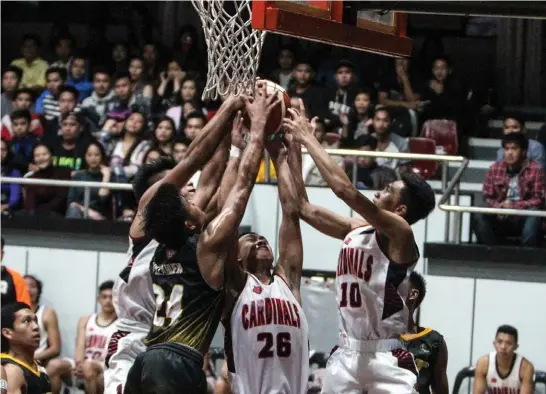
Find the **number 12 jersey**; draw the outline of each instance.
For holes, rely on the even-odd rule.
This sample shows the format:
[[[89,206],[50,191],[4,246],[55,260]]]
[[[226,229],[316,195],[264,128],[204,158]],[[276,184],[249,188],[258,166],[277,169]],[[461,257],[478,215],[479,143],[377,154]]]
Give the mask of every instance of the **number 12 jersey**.
[[[237,394],[306,394],[309,374],[309,356],[308,327],[304,312],[284,280],[276,274],[269,285],[265,285],[248,272],[245,286],[234,306],[230,321],[224,322],[225,330],[225,350],[232,391]]]

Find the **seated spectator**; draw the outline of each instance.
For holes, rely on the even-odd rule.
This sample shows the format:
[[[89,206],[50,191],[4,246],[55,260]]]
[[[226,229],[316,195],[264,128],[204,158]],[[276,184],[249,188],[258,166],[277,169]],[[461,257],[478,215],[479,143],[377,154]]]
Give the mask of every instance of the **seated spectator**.
[[[144,62],[142,58],[138,57],[131,57],[129,65],[129,72],[131,80],[131,86],[133,95],[139,100],[146,100],[150,102],[153,96],[154,91],[153,90],[152,85],[148,83],[144,70]]]
[[[31,124],[31,113],[27,110],[15,110],[10,116],[13,133],[13,137],[11,141],[11,150],[17,158],[17,161],[22,171],[26,173],[28,166],[32,160],[32,152],[37,140],[36,136],[32,134],[30,130]]]
[[[36,101],[35,110],[37,114],[42,114],[46,120],[52,120],[59,117],[59,105],[58,101],[61,90],[65,84],[67,79],[67,71],[63,68],[53,67],[46,70],[45,78],[47,82],[46,88],[38,98]]]
[[[166,156],[171,156],[166,153],[160,149],[151,148],[144,154],[143,163],[144,164],[149,164],[161,157]]]
[[[65,68],[68,73],[70,65],[72,54],[75,47],[75,41],[74,37],[70,34],[60,34],[55,40],[54,44],[54,48],[56,59],[49,67],[54,67]]]
[[[19,302],[32,306],[32,304],[28,289],[24,280],[20,273],[10,268],[6,267],[3,263],[5,240],[3,236],[1,238],[0,259],[2,263],[1,266],[1,284],[0,288],[1,294],[1,300],[0,300],[2,307],[12,303]]]
[[[206,111],[203,110],[200,104],[199,94],[196,80],[187,77],[182,83],[180,92],[180,96],[177,101],[181,104],[170,108],[165,112],[168,117],[172,118],[175,123],[176,129],[178,132],[183,128],[188,118],[189,114],[196,112],[205,114]]]
[[[175,58],[174,60],[169,61],[167,67],[167,71],[162,71],[160,74],[160,84],[157,90],[157,104],[156,109],[161,112],[177,105],[180,101],[180,90],[182,86],[184,78],[186,77],[186,73],[183,71],[181,66]]]
[[[26,34],[23,38],[21,49],[22,57],[14,60],[11,64],[20,68],[23,73],[19,87],[32,89],[35,93],[39,94],[45,85],[45,79],[44,77],[49,64],[46,61],[39,57],[39,50],[41,45],[41,41],[37,35]]]
[[[81,105],[82,109],[88,113],[88,117],[93,120],[96,126],[100,128],[106,123],[108,112],[114,108],[115,104],[115,93],[111,89],[110,76],[105,68],[101,67],[96,67],[93,71],[93,90],[90,96],[84,99]]]
[[[111,156],[117,143],[120,139],[125,126],[125,122],[131,114],[130,110],[119,109],[108,112],[106,121],[101,131],[95,134],[105,149],[107,158]]]
[[[483,196],[487,207],[499,208],[528,209],[544,210],[545,204],[546,181],[544,172],[536,162],[528,160],[526,153],[528,146],[528,141],[522,133],[510,133],[503,136],[504,159],[492,164],[487,173],[483,187]],[[526,216],[511,216],[476,214],[474,218],[475,222],[475,232],[479,243],[489,245],[496,245],[502,236],[521,236],[521,245],[526,246],[537,246],[540,221],[540,217]]]
[[[357,92],[353,105],[349,114],[342,114],[339,116],[343,129],[341,134],[342,142],[342,146],[349,148],[353,146],[356,139],[363,135],[370,134],[369,130],[372,123],[373,112],[372,108],[370,91],[365,90],[361,90]]]
[[[85,156],[84,170],[77,171],[71,178],[75,181],[104,182],[110,182],[111,174],[110,168],[104,164],[106,159],[102,145],[97,142],[93,142],[88,145]],[[90,188],[90,194],[88,212],[88,218],[95,220],[103,220],[109,216],[108,211],[111,207],[111,197],[110,190],[106,188],[96,189],[98,188]],[[85,193],[84,188],[78,187],[71,187],[68,192],[66,217],[79,219],[84,218],[84,205]]]
[[[128,72],[129,64],[129,50],[128,45],[124,43],[119,42],[112,45],[111,58],[111,64],[110,69],[111,73],[115,74],[120,73],[124,73]]]
[[[187,151],[189,147],[190,141],[187,140],[182,138],[178,138],[174,143],[173,150],[173,157],[175,161],[177,163],[185,157],[187,153]]]
[[[25,275],[24,277],[30,296],[32,303],[32,309],[36,316],[40,332],[40,344],[34,355],[34,359],[42,364],[45,368],[49,361],[60,356],[61,342],[60,332],[57,315],[55,309],[40,303],[43,287],[42,282],[32,275]]]
[[[189,72],[192,72],[202,79],[204,79],[207,65],[206,62],[206,57],[203,52],[199,49],[198,40],[198,35],[195,26],[187,24],[180,28],[179,39],[174,44],[174,57],[177,58],[183,69]]]
[[[527,159],[535,161],[544,169],[546,169],[546,149],[541,143],[533,139],[528,139]],[[505,135],[513,133],[521,133],[525,135],[526,133],[524,120],[516,115],[508,115],[504,117],[503,124],[503,134]],[[500,147],[497,153],[497,161],[503,160],[504,156],[504,148]]]
[[[77,102],[80,103],[85,99],[90,96],[93,90],[93,86],[91,82],[89,82],[89,72],[88,67],[89,67],[87,59],[81,55],[76,55],[71,59],[68,75],[67,85],[75,87],[78,92]]]
[[[22,76],[22,71],[19,67],[11,65],[2,72],[2,79],[1,110],[1,117],[8,115],[13,111],[13,101],[15,100],[14,95],[19,86]]]
[[[159,120],[152,136],[151,142],[150,149],[160,150],[165,153],[169,155],[173,154],[174,143],[175,137],[175,126],[174,121],[168,117],[164,117]]]
[[[114,78],[115,93],[117,98],[113,106],[115,110],[135,110],[144,114],[149,118],[150,110],[150,102],[147,97],[134,95],[132,91],[132,84],[129,72],[119,72]]]
[[[290,97],[296,97],[302,99],[307,110],[307,114],[310,119],[316,116],[323,117],[327,115],[328,111],[326,100],[324,98],[324,94],[323,89],[313,84],[315,73],[311,64],[311,63],[305,60],[300,60],[295,65],[294,74],[294,85],[288,92]]]
[[[134,176],[142,164],[144,154],[149,148],[149,141],[145,140],[146,131],[145,118],[143,114],[138,112],[133,112],[128,118],[123,129],[121,138],[115,145],[111,158],[110,165],[118,181],[131,180]]]
[[[202,113],[198,112],[193,112],[187,116],[186,123],[184,129],[184,137],[191,141],[192,141],[195,137],[203,128],[207,122],[206,117]]]
[[[144,71],[146,79],[155,83],[159,78],[160,74],[159,61],[160,56],[158,46],[155,42],[146,42],[143,47],[142,57],[144,62]]]
[[[408,68],[409,63],[407,59],[401,59],[399,58],[394,60],[396,75],[395,81],[388,79],[381,84],[378,95],[378,101],[380,105],[387,106],[391,108],[401,108],[417,110],[423,108],[424,104],[418,100],[419,97],[414,90],[409,77]]]
[[[355,100],[357,91],[355,80],[355,70],[356,66],[350,61],[346,60],[342,60],[338,62],[335,71],[335,86],[327,91],[325,94],[326,99],[328,103],[328,111],[329,115],[327,117],[334,126],[334,127],[338,128],[342,126],[339,116],[344,115],[348,115]]]
[[[355,159],[357,168],[356,173],[356,185],[358,189],[363,189],[382,190],[389,184],[397,180],[398,178],[396,173],[391,167],[377,165],[376,158],[370,157],[356,157]],[[370,135],[361,135],[355,142],[355,149],[363,151],[375,151],[377,146],[377,140]],[[353,179],[353,165],[346,162],[346,171],[349,178]]]
[[[12,183],[7,183],[3,182],[1,185],[1,213],[7,215],[20,207],[22,199],[21,196],[21,185]],[[3,139],[1,141],[1,173],[2,177],[9,177],[18,178],[22,176],[21,172],[16,167],[16,165],[13,152],[10,150],[10,146],[8,142]]]
[[[79,108],[77,100],[78,92],[73,86],[63,86],[60,91],[58,100],[59,116],[50,120],[46,120],[44,126],[45,131],[44,140],[50,140],[61,134],[61,126],[62,122],[69,114],[78,113],[78,115],[81,127],[82,133],[90,135],[95,131],[95,126],[86,118],[86,113]]]
[[[74,171],[80,170],[83,164],[85,154],[87,147],[94,139],[89,134],[82,132],[81,116],[77,114],[73,113],[65,117],[61,123],[61,135],[49,138],[46,140],[51,149],[53,166],[56,167],[66,167]]]
[[[270,79],[275,82],[281,86],[286,90],[288,90],[290,86],[293,79],[294,62],[295,54],[293,48],[288,46],[284,46],[279,49],[278,62],[279,67],[271,75]]]
[[[105,360],[111,335],[116,331],[117,318],[112,299],[113,281],[106,281],[100,285],[97,300],[100,306],[100,312],[81,317],[78,322],[75,355],[75,359],[59,359],[51,360],[46,370],[50,379],[52,394],[60,394],[62,382],[71,383],[73,374],[77,379],[83,379],[84,391],[88,393],[99,394],[103,392],[104,386],[103,373]]]
[[[44,134],[44,129],[37,113],[33,112],[34,96],[33,92],[28,89],[19,89],[14,93],[13,110],[28,110],[31,114],[31,125],[30,130],[36,137],[40,137]],[[8,114],[2,118],[2,137],[8,141],[12,139],[13,135],[11,120]]]
[[[391,119],[389,110],[384,107],[377,107],[373,119],[373,126],[375,133],[371,134],[377,139],[377,144],[376,151],[385,152],[395,152],[408,153],[409,151],[407,140],[402,137],[390,131],[390,125]],[[378,166],[386,166],[401,172],[409,170],[409,161],[389,158],[377,158],[376,161]]]
[[[24,188],[25,195],[24,202],[24,210],[22,214],[30,214],[44,216],[55,216],[64,215],[66,207],[67,188],[61,187],[55,187],[40,185],[26,185]],[[56,167],[52,165],[52,155],[47,145],[42,144],[38,144],[34,149],[33,153],[34,161],[29,167],[32,171],[24,176],[35,179],[47,179],[70,180],[71,176],[71,172],[69,168],[61,167]]]

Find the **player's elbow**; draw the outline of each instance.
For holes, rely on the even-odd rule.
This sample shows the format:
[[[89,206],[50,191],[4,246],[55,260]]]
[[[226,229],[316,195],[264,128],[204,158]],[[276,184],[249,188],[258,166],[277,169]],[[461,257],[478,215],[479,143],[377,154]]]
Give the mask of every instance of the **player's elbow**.
[[[358,192],[358,190],[351,184],[349,180],[342,179],[336,182],[336,186],[332,188],[333,191],[336,196],[344,201],[351,201],[355,199]]]
[[[281,200],[280,200],[283,213],[283,215],[291,217],[295,217],[299,216],[299,214],[300,206],[299,201],[293,198],[281,198]]]

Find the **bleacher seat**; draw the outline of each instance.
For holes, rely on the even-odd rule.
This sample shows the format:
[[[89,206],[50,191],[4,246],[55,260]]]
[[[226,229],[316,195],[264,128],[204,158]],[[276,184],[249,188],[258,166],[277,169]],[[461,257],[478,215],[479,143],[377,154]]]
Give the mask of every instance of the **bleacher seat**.
[[[437,148],[443,148],[443,153],[450,155],[454,155],[458,152],[457,122],[450,120],[436,119],[434,120],[429,120],[424,123],[421,132],[421,137],[433,139],[436,143]]]
[[[427,154],[436,154],[436,143],[433,139],[420,137],[414,137],[412,138],[408,138],[408,144],[410,153]],[[433,161],[417,160],[413,160],[411,164],[412,171],[421,177],[426,179],[430,178],[434,176],[438,169],[438,162]]]

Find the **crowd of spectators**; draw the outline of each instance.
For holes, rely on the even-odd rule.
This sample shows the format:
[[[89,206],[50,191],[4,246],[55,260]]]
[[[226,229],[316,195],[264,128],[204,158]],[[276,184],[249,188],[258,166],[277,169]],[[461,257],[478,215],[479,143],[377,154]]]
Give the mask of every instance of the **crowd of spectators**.
[[[25,35],[20,48],[21,56],[2,71],[2,175],[11,177],[129,183],[141,165],[163,155],[172,156],[177,161],[183,158],[190,142],[215,113],[220,103],[201,100],[202,87],[206,78],[206,53],[198,43],[194,26],[183,26],[173,49],[167,52],[159,44],[151,42],[136,50],[124,43],[112,43],[110,52],[82,50],[68,32],[55,37],[53,50],[55,57],[46,61],[41,56],[41,42],[38,36]],[[434,153],[443,154],[465,153],[464,135],[472,134],[483,135],[483,130],[473,130],[479,122],[475,115],[491,105],[487,100],[478,101],[457,76],[449,57],[441,51],[417,58],[392,60],[380,79],[368,78],[360,66],[347,59],[316,61],[324,57],[301,50],[295,40],[291,45],[278,46],[276,67],[269,69],[261,64],[260,76],[274,80],[287,90],[291,98],[302,98],[311,116],[319,117],[315,135],[325,147],[390,152],[411,152],[408,137],[435,135],[454,132],[455,140],[452,145],[436,144]],[[507,144],[520,143],[521,159],[513,166],[506,163],[506,142],[499,152],[497,167],[491,169],[498,178],[485,180],[484,195],[487,205],[544,209],[544,148],[539,141],[524,139]],[[84,189],[2,184],[2,213],[12,215],[38,215],[83,218]],[[380,189],[397,177],[400,172],[417,170],[410,161],[380,158],[337,158],[360,189]],[[91,190],[88,215],[90,219],[132,220],[136,203],[131,193],[104,189]],[[313,162],[307,157],[304,163],[304,179],[307,185],[322,186],[326,185]],[[505,133],[525,133],[525,122],[516,116],[505,118]],[[489,221],[478,220],[479,238],[486,244],[497,238],[488,231]],[[263,161],[256,181],[275,180],[274,168]],[[522,202],[529,196],[534,195],[532,203]],[[505,187],[499,187],[502,170]]]

